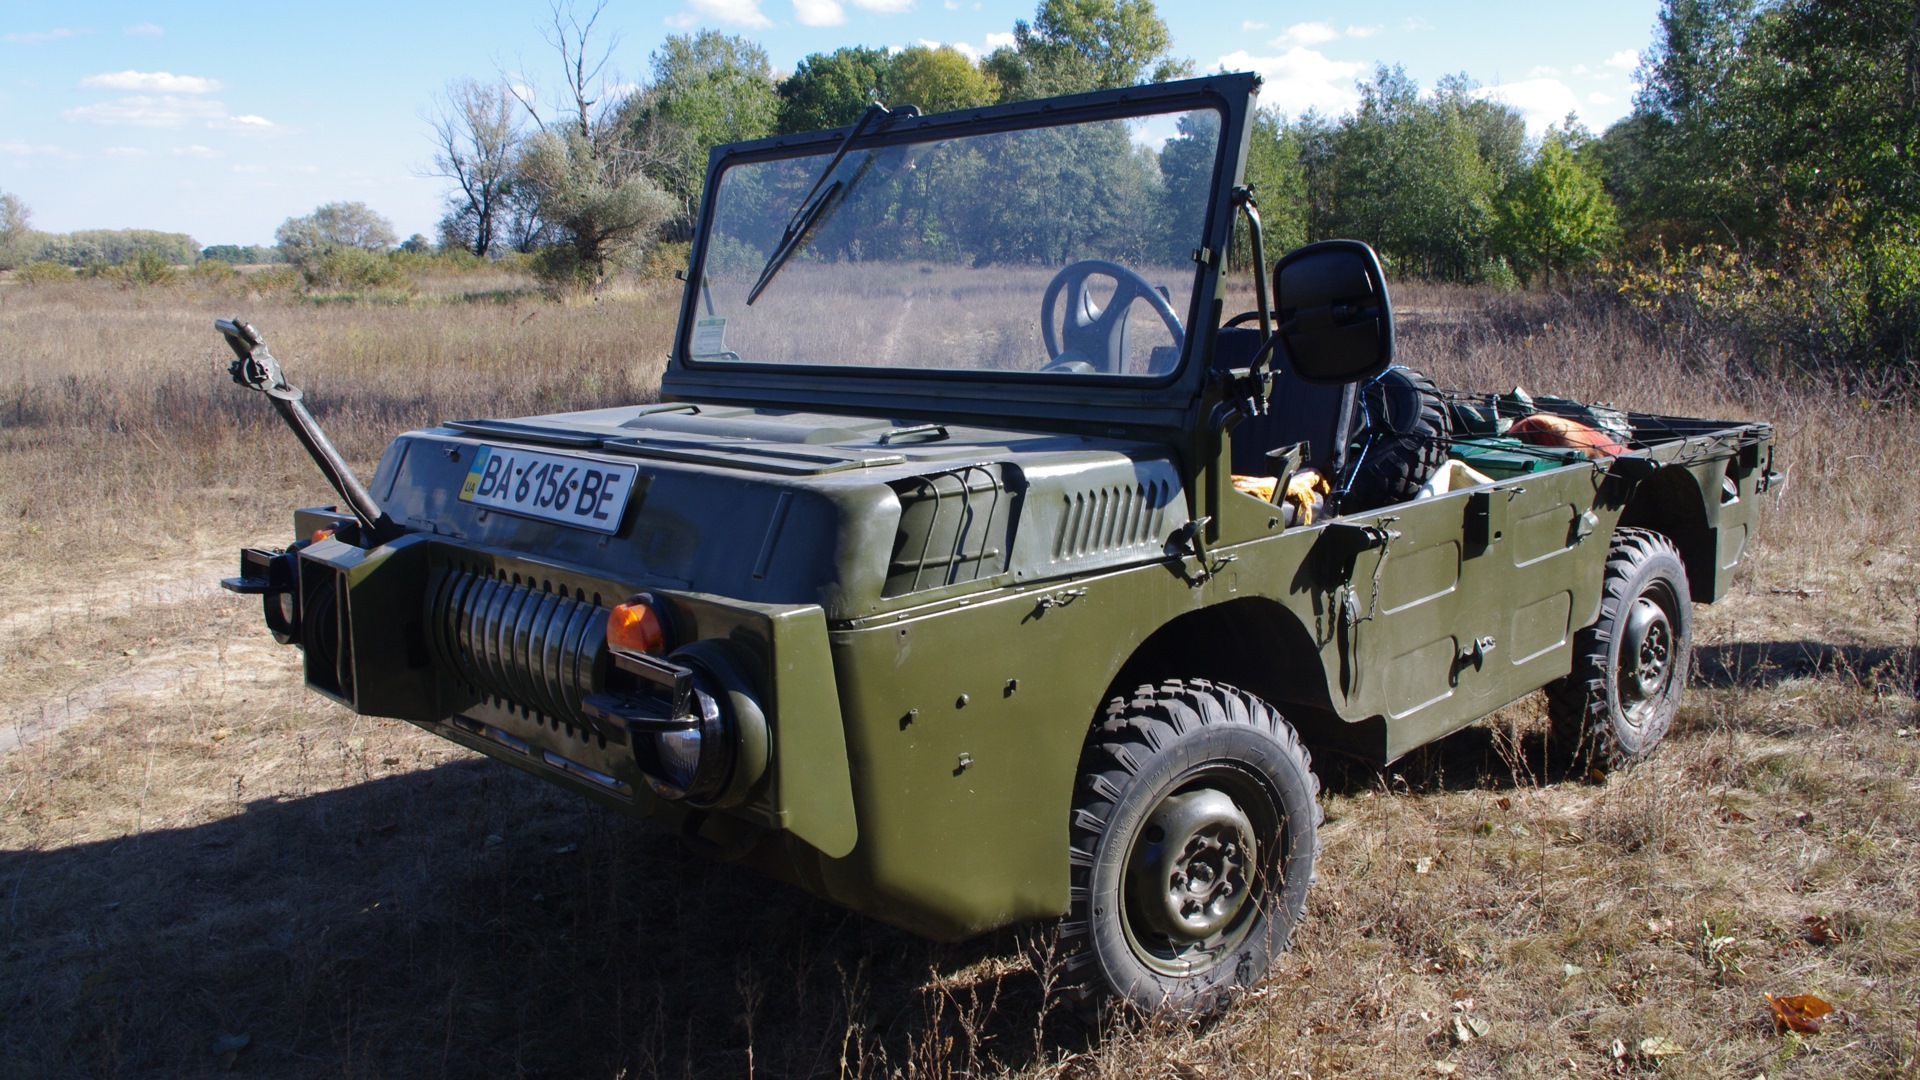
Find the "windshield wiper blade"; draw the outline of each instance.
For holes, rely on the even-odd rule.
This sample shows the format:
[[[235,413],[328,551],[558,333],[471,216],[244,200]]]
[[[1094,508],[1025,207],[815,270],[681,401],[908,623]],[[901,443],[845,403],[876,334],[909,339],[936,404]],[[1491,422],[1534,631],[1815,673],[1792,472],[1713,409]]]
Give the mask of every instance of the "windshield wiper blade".
[[[851,187],[837,180],[823,192],[821,188],[846,156],[853,141],[875,121],[892,118],[897,113],[876,102],[867,108],[846,134],[785,227],[782,236],[747,296],[745,303],[750,307],[788,260],[799,248],[825,210],[835,203],[835,197]],[[912,106],[901,106],[897,115],[918,115],[918,109]]]

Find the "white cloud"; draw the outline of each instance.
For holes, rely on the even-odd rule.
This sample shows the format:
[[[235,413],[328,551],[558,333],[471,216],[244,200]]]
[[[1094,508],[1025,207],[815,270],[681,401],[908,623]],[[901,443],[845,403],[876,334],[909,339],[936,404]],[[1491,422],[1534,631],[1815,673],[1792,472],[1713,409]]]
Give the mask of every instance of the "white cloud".
[[[170,93],[202,94],[219,90],[223,86],[218,80],[196,76],[176,75],[166,72],[142,72],[128,70],[87,76],[78,84],[83,88]]]
[[[764,30],[773,25],[761,10],[759,0],[688,0],[688,9],[665,19],[667,25],[682,29],[694,27],[706,20]]]
[[[1602,106],[1613,104],[1615,100],[1612,96],[1601,92],[1593,92],[1588,94],[1586,99],[1588,103],[1595,105]]]
[[[950,11],[955,11],[960,9],[961,5],[955,0],[943,0],[943,9]]]
[[[1629,71],[1637,67],[1639,63],[1639,54],[1633,50],[1622,50],[1614,53],[1604,61],[1605,66]]]
[[[1349,25],[1345,30],[1345,35],[1351,38],[1363,39],[1372,37],[1380,33],[1383,27],[1378,25],[1368,26],[1361,26]]]
[[[1329,24],[1322,22],[1303,22],[1291,25],[1277,38],[1269,43],[1278,47],[1319,45],[1337,39],[1341,34]]]
[[[986,34],[984,47],[978,47],[966,42],[956,41],[946,45],[976,63],[985,55],[1001,47],[1011,47],[1015,45],[1015,38],[1012,33],[1003,32]],[[922,43],[934,47],[933,43],[923,41]]]
[[[1409,32],[1430,32],[1436,29],[1435,25],[1417,16],[1410,16],[1401,23],[1402,30]]]
[[[0,35],[0,41],[19,44],[39,45],[76,36],[79,32],[69,28],[57,28],[49,31],[19,32]]]
[[[911,9],[914,0],[851,0],[857,7],[877,13],[886,14],[894,14],[903,13]]]
[[[1584,64],[1578,64],[1571,69],[1571,73],[1575,75],[1585,75],[1589,73],[1589,68]]]
[[[1557,76],[1561,73],[1557,68],[1549,65],[1538,65],[1529,70],[1529,77],[1535,78]]]
[[[0,142],[0,152],[12,156],[24,157],[33,156],[75,160],[80,156],[67,148],[45,144],[35,145],[20,141]]]
[[[138,159],[148,157],[148,151],[142,148],[134,147],[115,146],[103,148],[102,152],[103,156],[115,159]]]
[[[62,117],[70,122],[84,122],[107,125],[166,128],[180,127],[196,120],[216,120],[226,116],[226,107],[218,101],[172,95],[151,96],[137,95],[63,111]]]
[[[170,152],[175,156],[208,159],[224,157],[223,153],[203,145],[196,144],[188,146],[172,148]]]
[[[1578,111],[1579,100],[1572,90],[1558,79],[1531,79],[1518,82],[1483,88],[1475,92],[1475,97],[1503,102],[1519,110],[1530,134],[1537,136],[1569,115]]]
[[[1331,60],[1317,51],[1296,47],[1279,56],[1255,56],[1243,50],[1220,57],[1217,61],[1221,69],[1230,71],[1251,70],[1263,76],[1261,104],[1296,116],[1312,108],[1329,115],[1350,111],[1359,98],[1353,81],[1362,73],[1363,64]]]
[[[165,32],[161,26],[149,22],[130,25],[124,28],[123,33],[129,36],[163,36]]]
[[[845,20],[844,7],[836,0],[793,0],[794,13],[796,21],[805,26],[819,27],[841,25]]]
[[[1242,29],[1248,31],[1269,29],[1269,24],[1265,22],[1252,20],[1245,20],[1242,24]]]
[[[206,126],[211,129],[246,135],[258,135],[279,134],[285,130],[262,116],[247,114],[226,116],[208,121]]]

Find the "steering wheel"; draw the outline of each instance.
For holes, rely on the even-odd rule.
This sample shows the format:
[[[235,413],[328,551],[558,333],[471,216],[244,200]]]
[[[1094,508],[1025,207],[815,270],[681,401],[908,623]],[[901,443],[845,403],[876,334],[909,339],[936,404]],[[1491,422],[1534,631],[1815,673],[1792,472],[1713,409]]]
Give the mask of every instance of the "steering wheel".
[[[1073,262],[1056,273],[1047,286],[1041,302],[1043,339],[1050,361],[1042,371],[1119,374],[1129,352],[1128,319],[1134,300],[1145,299],[1169,330],[1176,350],[1184,344],[1184,330],[1169,301],[1135,271],[1109,260],[1090,259]],[[1105,305],[1094,304],[1088,285],[1095,275],[1115,282],[1114,292]],[[1055,304],[1064,290],[1067,300],[1063,327],[1056,327],[1053,316]]]

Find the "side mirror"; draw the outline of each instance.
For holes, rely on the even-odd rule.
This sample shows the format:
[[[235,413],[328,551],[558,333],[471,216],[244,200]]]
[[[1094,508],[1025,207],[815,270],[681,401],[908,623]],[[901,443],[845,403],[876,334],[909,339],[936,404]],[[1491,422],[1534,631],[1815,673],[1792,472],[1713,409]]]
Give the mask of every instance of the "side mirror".
[[[1386,283],[1377,255],[1367,244],[1352,240],[1329,240],[1294,249],[1277,262],[1274,273],[1274,307],[1293,374],[1307,384],[1343,384],[1371,377],[1391,366],[1393,353],[1392,313]]]

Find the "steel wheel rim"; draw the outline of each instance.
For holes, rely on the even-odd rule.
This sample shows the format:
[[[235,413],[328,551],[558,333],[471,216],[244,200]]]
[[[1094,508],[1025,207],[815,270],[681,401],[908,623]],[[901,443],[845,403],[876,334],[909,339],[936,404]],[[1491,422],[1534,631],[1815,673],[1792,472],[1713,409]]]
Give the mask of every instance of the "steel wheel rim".
[[[1617,685],[1624,718],[1635,727],[1643,726],[1651,713],[1668,695],[1675,684],[1674,676],[1679,660],[1674,618],[1665,590],[1655,590],[1636,598],[1628,612],[1620,645]]]
[[[1164,975],[1187,976],[1209,969],[1244,943],[1256,925],[1268,885],[1261,860],[1273,861],[1271,853],[1261,849],[1279,840],[1277,801],[1265,786],[1237,766],[1219,762],[1183,779],[1153,807],[1131,845],[1121,874],[1121,922],[1130,948],[1144,965]]]

